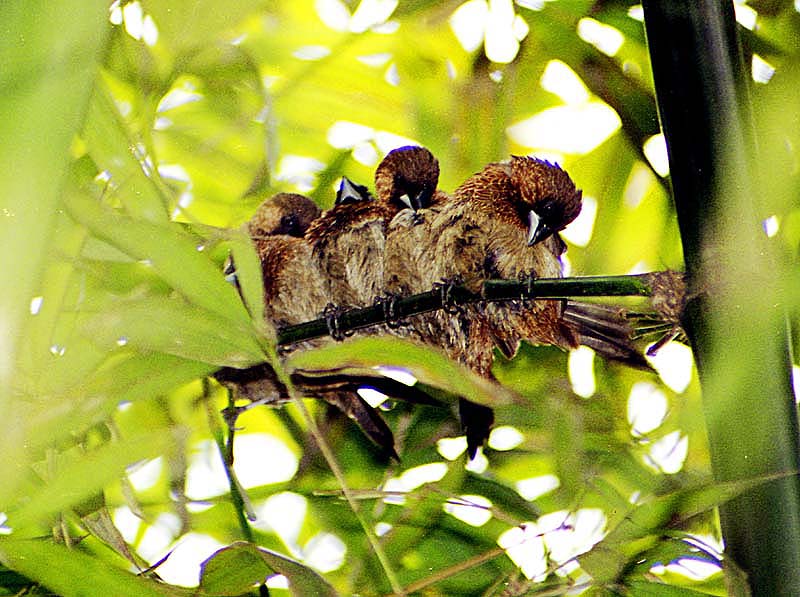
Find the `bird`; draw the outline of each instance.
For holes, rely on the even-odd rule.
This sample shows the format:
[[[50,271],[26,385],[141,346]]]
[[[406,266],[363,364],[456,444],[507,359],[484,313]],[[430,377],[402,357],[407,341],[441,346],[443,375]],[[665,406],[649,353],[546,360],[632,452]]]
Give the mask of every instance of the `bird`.
[[[566,172],[556,164],[529,156],[511,156],[510,161],[489,164],[461,184],[433,218],[424,252],[428,254],[427,283],[437,277],[447,284],[461,283],[474,292],[480,292],[484,281],[496,278],[513,279],[563,276],[561,257],[567,246],[558,234],[581,212],[582,195]],[[493,347],[497,347],[506,358],[513,358],[522,340],[535,344],[553,345],[568,350],[585,343],[620,360],[629,360],[645,368],[650,367],[630,342],[630,329],[619,309],[570,301],[523,299],[465,308],[450,314],[440,334],[450,356],[464,363],[481,376],[492,379]],[[489,436],[494,414],[489,407],[462,402],[462,423],[467,430],[468,451],[471,457]]]
[[[265,317],[277,327],[300,323],[314,319],[323,312],[328,302],[327,290],[310,245],[303,239],[307,230],[322,212],[309,198],[299,194],[279,193],[262,203],[248,223],[247,227],[261,262],[264,287]],[[334,406],[358,424],[367,437],[375,443],[387,457],[397,458],[392,431],[377,411],[356,393],[359,387],[369,385],[369,379],[345,381],[340,375],[332,374],[329,379],[324,375],[309,377],[297,371],[290,378],[301,393],[321,400]],[[261,363],[246,369],[222,368],[214,377],[238,396],[252,402],[246,408],[259,404],[280,405],[290,400],[289,390],[269,364]],[[340,190],[343,196],[349,193],[359,193],[359,187],[343,184]],[[315,340],[294,348],[308,349],[321,343]],[[380,385],[383,381],[376,378],[374,385]],[[240,410],[234,409],[234,419]]]
[[[331,302],[338,306],[370,306],[383,292],[385,243],[387,227],[392,219],[403,210],[415,210],[428,203],[436,187],[435,182],[438,178],[438,163],[426,148],[415,146],[403,146],[388,152],[375,170],[376,197],[370,196],[364,187],[347,180],[348,189],[339,191],[340,197],[334,207],[322,214],[309,228],[304,237],[311,246],[320,270],[325,273]],[[430,167],[435,167],[435,179],[432,187],[427,172]]]
[[[577,216],[581,209],[582,195],[566,172],[558,166],[547,161],[527,156],[512,156],[509,162],[489,164],[456,189],[452,206],[437,224],[443,230],[437,245],[437,259],[445,269],[445,277],[459,275],[469,288],[478,292],[483,281],[494,278],[515,279],[528,276],[551,278],[563,276],[560,258],[566,247],[558,233]],[[519,301],[485,305],[491,339],[506,357],[513,358],[522,339],[538,344],[549,344],[567,348],[578,347],[577,336],[562,320],[563,303],[556,301]]]
[[[398,160],[402,159],[403,168],[376,172],[376,190],[381,197],[407,196],[411,205],[395,214],[387,228],[384,261],[384,291],[390,302],[397,296],[429,291],[447,276],[431,262],[436,236],[433,225],[441,211],[447,207],[451,199],[449,195],[438,188],[439,164],[435,157],[426,148],[417,148],[396,156]],[[483,338],[489,337],[485,319],[472,307],[467,307],[455,314],[436,312],[414,316],[403,326],[389,326],[394,334],[442,349],[450,358],[466,365],[484,377],[491,379],[491,350],[471,350]],[[487,439],[493,419],[493,412],[488,407],[460,398],[459,403],[459,418],[467,440],[469,457],[474,459],[478,448]],[[392,319],[390,308],[387,321]]]

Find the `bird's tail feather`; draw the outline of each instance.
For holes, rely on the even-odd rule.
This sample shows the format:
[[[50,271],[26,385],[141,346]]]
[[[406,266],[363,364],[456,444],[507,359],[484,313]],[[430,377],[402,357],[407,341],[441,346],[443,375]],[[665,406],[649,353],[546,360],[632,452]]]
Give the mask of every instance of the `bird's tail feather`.
[[[573,329],[579,344],[590,347],[606,359],[617,361],[635,368],[652,371],[653,369],[633,340],[634,330],[626,316],[626,309],[616,306],[574,301],[567,301],[562,315],[563,321]]]

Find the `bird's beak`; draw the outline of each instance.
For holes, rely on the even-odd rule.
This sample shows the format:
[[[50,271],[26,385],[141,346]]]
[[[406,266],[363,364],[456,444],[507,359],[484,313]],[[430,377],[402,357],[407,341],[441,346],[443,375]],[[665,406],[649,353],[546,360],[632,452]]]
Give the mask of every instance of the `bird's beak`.
[[[415,201],[411,199],[411,198],[408,194],[404,193],[398,197],[399,201],[408,208],[414,211],[418,209],[415,205]]]
[[[531,246],[546,239],[554,233],[554,230],[539,217],[534,210],[530,210],[528,216],[529,225],[528,232],[528,246]]]
[[[350,203],[366,200],[364,196],[357,187],[358,186],[345,176],[343,176],[338,190],[336,196],[335,204]]]

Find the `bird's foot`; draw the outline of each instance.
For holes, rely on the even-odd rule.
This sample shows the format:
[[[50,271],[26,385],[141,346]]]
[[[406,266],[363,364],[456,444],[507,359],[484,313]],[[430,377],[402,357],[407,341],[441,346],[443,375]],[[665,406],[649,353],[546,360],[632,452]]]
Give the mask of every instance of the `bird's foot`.
[[[388,292],[386,294],[375,298],[375,304],[381,306],[386,324],[391,329],[397,329],[401,327],[409,325],[407,321],[402,318],[399,314],[398,302],[402,295],[396,293]]]
[[[342,329],[341,320],[340,320],[342,313],[346,311],[346,308],[329,303],[325,308],[323,312],[329,334],[336,342],[343,341],[347,336],[352,336],[353,331],[346,331]]]
[[[453,295],[453,289],[462,283],[461,277],[456,276],[449,279],[444,279],[440,282],[434,284],[434,290],[439,290],[442,307],[447,314],[457,314],[463,312],[463,308],[461,305],[457,304]]]

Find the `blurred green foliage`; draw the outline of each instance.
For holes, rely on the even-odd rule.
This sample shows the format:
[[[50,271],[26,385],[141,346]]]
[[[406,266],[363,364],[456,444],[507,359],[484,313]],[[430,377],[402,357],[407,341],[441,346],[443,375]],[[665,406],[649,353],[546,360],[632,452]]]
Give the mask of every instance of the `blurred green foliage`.
[[[316,404],[307,404],[343,470],[337,479],[311,439],[307,422],[294,404],[281,410],[253,409],[239,419],[242,434],[272,434],[300,461],[290,479],[247,488],[247,495],[261,517],[279,496],[299,495],[306,508],[295,538],[236,517],[230,495],[186,495],[199,448],[210,440],[225,441],[220,411],[228,401],[219,385],[200,381],[218,367],[273,359],[272,332],[259,317],[251,318],[223,277],[222,264],[231,250],[253,263],[239,227],[266,196],[281,190],[302,190],[327,208],[341,174],[368,184],[381,154],[408,139],[428,146],[442,163],[441,187],[449,191],[488,162],[531,151],[559,160],[598,208],[590,242],[569,247],[568,258],[574,274],[614,274],[681,266],[681,250],[667,184],[644,158],[643,144],[659,131],[643,29],[631,2],[569,0],[504,4],[528,30],[513,61],[490,62],[482,45],[465,51],[449,22],[463,2],[392,1],[198,2],[74,3],[4,3],[0,19],[13,34],[0,36],[4,67],[0,117],[2,308],[0,414],[7,423],[0,442],[0,508],[13,532],[0,539],[0,594],[14,594],[27,585],[36,594],[90,595],[189,594],[158,580],[159,568],[135,578],[128,571],[133,563],[140,571],[166,557],[165,580],[199,578],[201,556],[171,569],[169,550],[190,532],[227,547],[251,534],[261,551],[237,545],[204,564],[203,594],[242,594],[270,570],[286,574],[294,589],[384,595],[402,586],[426,595],[560,594],[582,588],[585,594],[726,594],[721,572],[697,582],[669,562],[720,562],[706,542],[719,538],[713,507],[742,488],[712,485],[696,378],[679,393],[654,376],[595,361],[596,390],[588,399],[575,395],[567,378],[567,355],[550,348],[525,347],[511,363],[498,358],[497,377],[518,397],[497,403],[497,426],[514,426],[522,440],[512,449],[487,449],[485,470],[464,470],[464,455],[448,461],[437,449],[437,440],[459,435],[452,416],[435,409],[398,404],[385,414],[398,439],[401,464],[382,462],[355,427]],[[763,217],[775,215],[780,225],[774,240],[785,263],[794,263],[800,243],[798,57],[800,17],[790,2],[750,2],[758,28],[742,31],[748,57],[755,53],[777,69],[770,82],[752,85],[765,166]],[[506,128],[566,102],[539,82],[553,59],[567,65],[588,89],[587,101],[603,101],[617,112],[622,126],[590,152],[579,155],[511,140]],[[643,435],[633,434],[627,418],[628,396],[642,381],[665,396],[669,407],[662,425]],[[379,492],[416,466],[436,463],[443,465],[441,479],[413,488],[402,503],[385,502]],[[565,555],[558,542],[589,508],[604,515],[595,544]],[[542,566],[533,574],[498,549],[499,536],[522,525]],[[665,474],[652,459],[653,446],[677,431],[688,440],[688,455],[678,473]],[[444,503],[462,496],[482,495],[491,502],[489,522],[475,527],[445,512]],[[320,532],[337,537],[346,551],[342,562],[317,573],[305,566]],[[582,18],[608,24],[625,37],[612,57],[577,35]],[[558,478],[558,488],[527,500],[519,482],[546,475]],[[148,485],[127,480],[135,462],[157,458],[156,479]],[[241,276],[251,313],[259,313],[260,282],[252,268]],[[538,516],[562,512],[562,524],[538,528]],[[364,356],[342,344],[330,353],[344,361]],[[345,140],[343,122],[360,125],[358,139]],[[375,21],[363,16],[369,3],[385,10]],[[785,285],[791,298],[800,290],[795,274]],[[729,588],[738,586],[734,563],[728,562]],[[121,533],[111,522],[139,518]],[[429,371],[426,381],[435,384],[447,371]],[[370,542],[366,530],[378,527],[382,536]],[[351,504],[337,496],[346,481]],[[271,454],[259,454],[264,468],[272,467]]]

